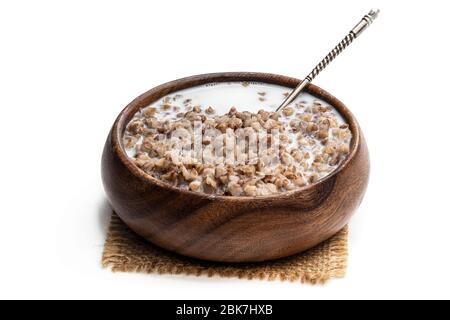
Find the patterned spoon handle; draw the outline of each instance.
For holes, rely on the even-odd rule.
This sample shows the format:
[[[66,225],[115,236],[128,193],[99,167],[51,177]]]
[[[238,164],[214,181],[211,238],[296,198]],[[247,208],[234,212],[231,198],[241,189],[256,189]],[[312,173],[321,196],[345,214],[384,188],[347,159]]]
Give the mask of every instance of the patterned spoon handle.
[[[292,92],[277,109],[277,112],[281,110],[292,102],[302,91],[306,87],[308,83],[312,82],[315,77],[330,63],[347,47],[372,23],[379,13],[379,9],[373,9],[366,15],[362,19],[349,33],[313,70],[308,75]]]

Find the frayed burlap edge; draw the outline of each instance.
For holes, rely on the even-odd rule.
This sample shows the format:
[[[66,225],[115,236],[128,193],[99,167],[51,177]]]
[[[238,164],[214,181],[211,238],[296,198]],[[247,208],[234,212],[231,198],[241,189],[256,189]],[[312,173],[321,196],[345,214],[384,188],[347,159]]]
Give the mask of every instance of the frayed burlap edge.
[[[340,232],[320,245],[301,254],[274,261],[261,263],[229,264],[209,262],[183,257],[159,248],[147,242],[131,231],[120,219],[117,215],[113,213],[104,247],[102,262],[103,267],[109,267],[114,272],[135,272],[163,274],[205,276],[211,277],[216,276],[231,278],[291,281],[299,281],[314,284],[323,283],[333,278],[341,278],[345,276],[347,266],[348,244],[348,227],[343,228]]]

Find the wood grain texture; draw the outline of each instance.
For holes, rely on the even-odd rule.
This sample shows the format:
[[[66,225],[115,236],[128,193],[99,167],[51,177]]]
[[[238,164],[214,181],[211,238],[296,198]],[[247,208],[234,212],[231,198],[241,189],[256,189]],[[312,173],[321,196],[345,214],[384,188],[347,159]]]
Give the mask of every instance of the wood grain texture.
[[[130,103],[118,117],[106,141],[102,161],[102,178],[109,201],[121,219],[133,230],[144,238],[161,247],[189,257],[220,262],[256,262],[286,257],[306,250],[331,237],[344,227],[361,202],[367,186],[369,174],[369,160],[367,147],[360,129],[354,117],[342,103],[324,90],[314,85],[308,85],[307,91],[330,104],[340,112],[349,124],[353,137],[349,156],[339,168],[324,179],[301,189],[273,196],[259,197],[241,197],[213,196],[181,190],[153,178],[136,167],[126,156],[121,140],[127,124],[138,110],[166,95],[179,90],[212,82],[241,81],[257,81],[286,86],[294,88],[300,80],[279,75],[256,73],[219,73],[190,77],[163,84],[143,94]]]

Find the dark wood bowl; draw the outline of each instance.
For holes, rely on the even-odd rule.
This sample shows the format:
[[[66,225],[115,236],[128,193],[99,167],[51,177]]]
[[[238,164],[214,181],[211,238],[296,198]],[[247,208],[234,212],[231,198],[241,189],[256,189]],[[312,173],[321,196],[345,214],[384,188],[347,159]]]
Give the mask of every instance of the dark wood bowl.
[[[254,81],[276,84],[293,88],[299,83],[298,79],[278,75],[259,73],[219,73],[194,76],[166,83],[143,94],[130,103],[117,118],[107,139],[102,160],[102,176],[105,189],[112,207],[123,221],[133,230],[147,240],[163,248],[189,257],[220,262],[256,262],[281,258],[304,251],[331,237],[347,224],[350,218],[361,202],[368,182],[369,170],[368,150],[357,121],[344,104],[322,89],[314,85],[308,85],[307,91],[330,104],[339,111],[350,126],[353,136],[350,153],[348,157],[337,170],[320,181],[297,190],[271,196],[251,197],[213,196],[178,189],[151,177],[136,167],[127,157],[122,144],[122,137],[128,123],[137,111],[162,97],[175,91],[211,82]]]

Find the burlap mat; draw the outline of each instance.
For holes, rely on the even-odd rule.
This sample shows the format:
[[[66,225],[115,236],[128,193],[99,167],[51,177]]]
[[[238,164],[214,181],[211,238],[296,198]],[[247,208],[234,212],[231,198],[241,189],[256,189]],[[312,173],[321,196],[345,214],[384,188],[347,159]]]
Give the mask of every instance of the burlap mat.
[[[110,267],[113,272],[136,272],[166,274],[179,274],[211,277],[216,276],[233,278],[248,279],[295,281],[307,282],[312,284],[323,283],[332,278],[341,278],[345,276],[347,260],[348,226],[333,237],[309,251],[291,257],[269,262],[259,263],[232,264],[216,263],[197,260],[180,256],[162,249],[147,242],[134,233],[121,221],[117,215],[113,214],[111,220],[107,237],[105,243],[102,261],[103,267]]]

